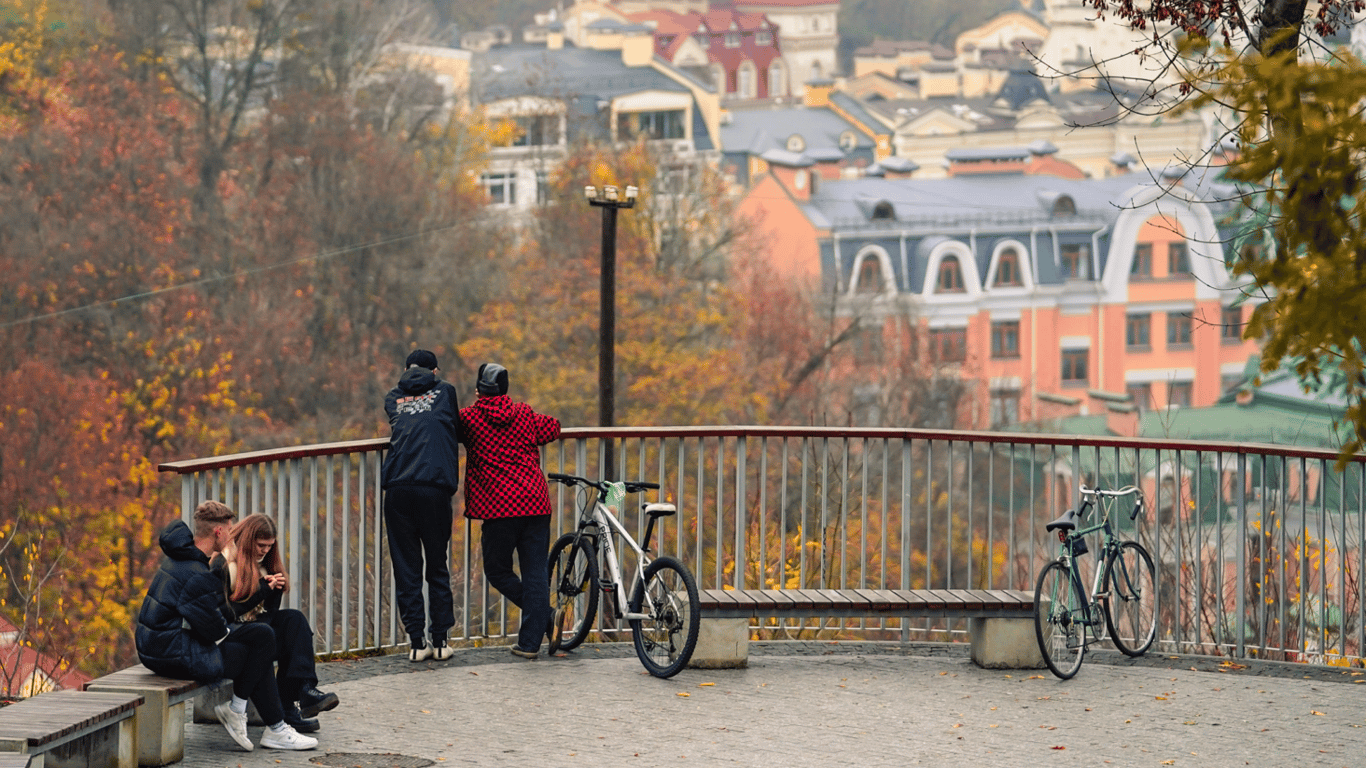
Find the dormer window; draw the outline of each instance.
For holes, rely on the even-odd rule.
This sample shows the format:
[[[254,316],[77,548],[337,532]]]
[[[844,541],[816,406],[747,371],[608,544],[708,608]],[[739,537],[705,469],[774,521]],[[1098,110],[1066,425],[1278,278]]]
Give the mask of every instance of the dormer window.
[[[1061,251],[1061,270],[1063,278],[1085,280],[1090,279],[1090,251],[1089,246],[1080,244],[1063,245]]]
[[[702,33],[694,35],[694,40],[701,48],[705,49],[709,48],[709,35]]]
[[[799,134],[793,134],[786,140],[786,148],[789,152],[800,153],[804,151],[806,147],[806,143],[803,136]]]
[[[946,256],[940,261],[936,286],[936,293],[962,292],[965,290],[961,270],[961,266],[957,257],[953,256]]]
[[[874,257],[867,257],[861,261],[856,287],[856,292],[862,294],[872,294],[881,293],[883,289],[880,260]]]
[[[739,32],[727,32],[725,36],[725,46],[728,48],[736,48],[740,47],[741,39]]]
[[[888,201],[883,200],[877,203],[874,207],[871,214],[870,219],[875,220],[895,220],[895,214],[893,205]]]
[[[755,33],[755,44],[759,46],[770,46],[772,43],[772,33],[766,30],[762,30]]]
[[[993,283],[993,287],[1018,287],[1022,285],[1019,255],[1014,249],[1006,249],[999,254]]]
[[[1077,214],[1075,203],[1071,196],[1063,195],[1058,197],[1053,206],[1051,213],[1053,218],[1059,218],[1069,216],[1073,216]]]

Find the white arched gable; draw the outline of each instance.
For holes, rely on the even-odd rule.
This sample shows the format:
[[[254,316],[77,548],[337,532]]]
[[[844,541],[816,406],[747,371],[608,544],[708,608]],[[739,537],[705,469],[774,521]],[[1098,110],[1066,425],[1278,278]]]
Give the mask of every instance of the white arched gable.
[[[937,244],[931,252],[927,265],[927,269],[921,293],[926,301],[959,301],[966,297],[977,298],[982,294],[982,283],[975,260],[970,249],[963,242],[948,240]],[[956,293],[935,293],[940,264],[946,256],[953,256],[958,258],[965,291]]]
[[[867,245],[858,251],[853,260],[846,292],[851,296],[857,295],[859,276],[865,260],[874,258],[879,264],[879,273],[882,280],[882,289],[878,294],[890,297],[895,295],[897,290],[890,256],[882,247],[875,245]]]
[[[1145,222],[1154,217],[1163,216],[1174,218],[1183,230],[1189,247],[1190,267],[1195,283],[1195,299],[1200,300],[1217,299],[1234,284],[1224,264],[1221,241],[1209,206],[1195,197],[1182,186],[1164,187],[1146,184],[1131,189],[1118,201],[1120,212],[1114,226],[1102,286],[1106,303],[1125,303],[1128,299],[1128,282],[1139,231]]]
[[[1035,282],[1033,276],[1033,254],[1019,241],[1011,239],[1002,241],[996,245],[991,258],[986,279],[982,284],[985,288],[994,292],[1009,291],[1029,291],[1035,289]],[[1021,286],[1009,287],[993,287],[1000,256],[1002,252],[1010,249],[1016,250],[1019,258],[1018,268],[1021,275]]]

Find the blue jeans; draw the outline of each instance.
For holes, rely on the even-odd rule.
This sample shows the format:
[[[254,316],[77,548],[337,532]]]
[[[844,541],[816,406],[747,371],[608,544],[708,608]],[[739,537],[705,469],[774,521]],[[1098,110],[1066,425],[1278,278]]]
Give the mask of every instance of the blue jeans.
[[[444,641],[454,624],[453,598],[448,562],[448,549],[452,531],[451,494],[439,488],[424,486],[393,486],[384,492],[384,516],[400,617],[411,642],[425,641],[427,612],[424,608],[422,585],[425,578],[430,606],[430,628],[433,641]]]
[[[485,575],[490,585],[521,610],[522,616],[517,645],[524,651],[538,651],[550,621],[548,559],[550,515],[487,519],[482,524],[481,545]],[[514,550],[519,564],[520,578],[512,567]]]

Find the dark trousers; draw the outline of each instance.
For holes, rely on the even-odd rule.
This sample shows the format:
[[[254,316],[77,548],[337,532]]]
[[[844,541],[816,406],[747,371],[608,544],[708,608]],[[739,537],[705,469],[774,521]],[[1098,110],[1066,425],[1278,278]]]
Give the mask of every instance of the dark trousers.
[[[219,645],[223,657],[225,676],[232,680],[234,694],[255,704],[258,713],[268,726],[283,722],[284,715],[275,677],[271,674],[275,656],[275,633],[268,624],[261,622],[251,622],[246,624],[234,625],[229,634]]]
[[[285,706],[291,708],[298,702],[302,687],[317,684],[316,666],[313,644],[313,633],[305,615],[300,611],[292,609],[281,609],[270,615],[268,623],[275,635],[275,661],[277,665],[276,677],[280,700]]]
[[[551,619],[549,601],[548,562],[550,515],[483,520],[481,540],[484,572],[489,583],[523,612],[517,645],[523,650],[537,651]],[[520,577],[513,571],[513,555],[516,551]]]
[[[452,528],[451,494],[439,488],[424,486],[393,486],[385,491],[384,514],[399,611],[405,630],[411,641],[423,640],[427,626],[422,592],[423,574],[429,590],[431,639],[435,642],[443,641],[454,624],[454,610],[448,562],[448,551]]]

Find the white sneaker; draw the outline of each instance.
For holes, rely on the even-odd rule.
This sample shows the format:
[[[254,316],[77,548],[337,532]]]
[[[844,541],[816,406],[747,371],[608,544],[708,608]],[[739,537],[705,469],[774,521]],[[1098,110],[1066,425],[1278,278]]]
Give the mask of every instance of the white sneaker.
[[[284,750],[306,750],[315,748],[318,744],[318,739],[302,735],[286,723],[279,732],[268,726],[262,735],[261,746],[265,748]]]
[[[231,738],[246,751],[252,751],[254,746],[247,733],[247,716],[245,712],[239,714],[231,710],[230,703],[225,701],[215,705],[213,709],[217,718],[224,726]]]
[[[410,648],[408,657],[410,662],[420,662],[428,659],[433,656],[433,648],[429,645],[425,645],[421,648]]]
[[[438,645],[429,646],[432,656],[435,660],[442,661],[449,660],[453,654],[453,649],[445,641]]]

